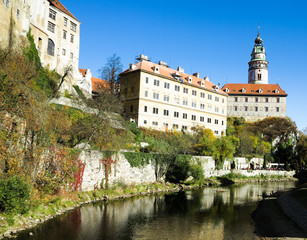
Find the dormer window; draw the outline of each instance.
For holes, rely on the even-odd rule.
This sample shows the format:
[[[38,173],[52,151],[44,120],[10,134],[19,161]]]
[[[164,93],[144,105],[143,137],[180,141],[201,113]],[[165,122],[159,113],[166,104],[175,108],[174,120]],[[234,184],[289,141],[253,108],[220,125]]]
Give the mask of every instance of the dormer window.
[[[229,88],[227,87],[225,90],[225,92],[229,93],[227,92],[229,92]]]
[[[275,93],[279,93],[279,90],[277,89],[276,88]]]
[[[201,86],[204,87],[205,85],[204,81],[201,81]]]
[[[259,92],[259,93],[263,93],[263,91],[260,87]]]
[[[214,89],[216,92],[219,88],[219,86],[217,85],[216,86],[215,84]]]
[[[243,87],[242,92],[245,93],[246,91],[245,87],[244,89]]]
[[[159,66],[155,66],[154,68],[154,72],[157,73],[159,73]]]
[[[190,83],[192,83],[192,78],[193,77],[189,76],[188,81]]]

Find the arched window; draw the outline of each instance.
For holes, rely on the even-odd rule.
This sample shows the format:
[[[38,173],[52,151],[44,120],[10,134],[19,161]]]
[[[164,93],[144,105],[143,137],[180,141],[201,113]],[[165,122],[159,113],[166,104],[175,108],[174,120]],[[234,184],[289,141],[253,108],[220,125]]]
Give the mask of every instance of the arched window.
[[[48,44],[47,53],[52,56],[54,56],[54,51],[55,47],[54,42],[50,39],[48,39]]]

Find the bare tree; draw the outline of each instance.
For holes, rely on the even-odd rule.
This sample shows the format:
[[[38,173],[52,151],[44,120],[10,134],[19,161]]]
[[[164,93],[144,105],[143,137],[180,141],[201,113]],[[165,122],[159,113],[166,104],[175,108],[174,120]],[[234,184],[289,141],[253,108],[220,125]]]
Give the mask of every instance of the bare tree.
[[[109,82],[110,84],[110,93],[116,95],[118,91],[117,92],[119,80],[119,75],[122,71],[123,64],[122,66],[121,62],[121,58],[115,54],[112,55],[112,56],[107,59],[107,64],[106,62],[105,66],[100,69],[101,77],[103,79]]]

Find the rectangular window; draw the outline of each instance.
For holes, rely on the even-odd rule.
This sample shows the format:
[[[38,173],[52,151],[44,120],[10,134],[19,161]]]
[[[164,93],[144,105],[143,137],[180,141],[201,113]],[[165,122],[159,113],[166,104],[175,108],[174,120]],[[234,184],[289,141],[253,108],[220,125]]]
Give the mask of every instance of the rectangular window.
[[[217,107],[215,107],[215,112],[218,113],[219,112],[219,108]]]
[[[279,112],[279,107],[276,107],[276,112]]]
[[[204,117],[202,115],[200,118],[200,122],[204,122]]]
[[[197,91],[196,90],[192,90],[192,95],[195,96],[197,95]]]
[[[216,118],[215,120],[215,124],[218,124],[218,120]]]
[[[278,104],[280,102],[280,98],[277,98],[276,101]]]
[[[67,31],[63,30],[63,39],[66,39],[67,37]]]
[[[248,107],[246,106],[244,107],[245,111],[248,111]]]
[[[258,102],[258,97],[256,97],[255,100],[255,102]]]
[[[9,8],[9,0],[3,0],[3,4],[8,8]]]
[[[201,98],[205,98],[205,93],[204,92],[200,92],[202,93],[200,94]]]
[[[265,107],[265,112],[268,112],[268,107]]]
[[[183,113],[183,119],[187,119],[187,113]]]
[[[187,129],[187,126],[184,126],[183,124],[182,129],[184,131],[188,130]]]
[[[146,125],[147,124],[147,120],[144,120],[144,124]]]
[[[180,99],[176,97],[173,99],[175,100],[175,104],[180,104]]]
[[[49,9],[49,17],[54,20],[56,19],[56,11],[55,11],[51,9]]]
[[[76,24],[73,22],[71,22],[71,30],[75,32],[76,32],[77,24]]]
[[[65,56],[66,54],[66,49],[62,49],[62,55]]]
[[[149,79],[150,78],[146,77],[145,82],[147,85],[149,83]]]
[[[155,108],[154,106],[153,110],[153,114],[158,114],[158,108]]]
[[[153,98],[158,100],[159,98],[159,93],[153,93]]]
[[[261,74],[258,74],[258,80],[261,80]]]
[[[215,99],[216,102],[219,102],[219,97],[216,96]]]
[[[154,84],[155,86],[159,86],[159,80],[154,79]]]
[[[164,84],[164,88],[169,89],[170,87],[170,83],[165,82]]]
[[[200,104],[200,109],[204,110],[205,108],[205,104],[200,103],[202,104]]]
[[[208,94],[208,99],[211,100],[212,100],[212,95]]]
[[[71,51],[70,55],[70,58],[73,59],[73,53]]]
[[[64,26],[67,26],[68,19],[65,17],[64,18]]]
[[[238,102],[238,97],[236,97],[234,98],[235,102]]]
[[[213,132],[217,135],[218,135],[218,131],[216,130]]]
[[[255,107],[255,111],[258,112],[258,107]]]
[[[267,98],[265,98],[265,102],[269,102],[269,99]]]
[[[48,27],[47,28],[49,31],[54,33],[55,31],[55,24],[52,23],[48,21]]]
[[[180,91],[180,86],[176,85],[175,86],[175,91],[179,91],[178,92]]]
[[[74,41],[74,36],[75,35],[71,34],[70,42],[73,43]]]
[[[154,121],[152,123],[153,126],[158,126],[158,122]]]
[[[144,112],[147,112],[147,106],[144,106]]]
[[[189,94],[188,93],[188,88],[183,88],[183,93]]]
[[[183,105],[186,106],[188,105],[188,100],[184,99],[183,101]]]
[[[246,96],[245,101],[246,102],[248,102],[248,98]]]
[[[196,121],[196,115],[192,115],[191,117],[192,121]]]
[[[238,110],[237,106],[234,106],[234,111],[237,111]]]
[[[20,15],[20,11],[21,10],[17,9],[17,19],[19,19]]]
[[[207,121],[207,123],[211,123],[211,118],[208,118]]]
[[[164,95],[164,101],[169,102],[169,96],[168,95]]]
[[[178,129],[178,124],[173,124],[173,129]]]
[[[169,110],[164,110],[164,116],[169,116]]]
[[[130,107],[130,112],[133,112],[134,110],[134,106],[132,104]]]
[[[148,91],[146,89],[145,93],[145,97],[148,97]]]
[[[176,112],[174,112],[174,117],[178,118],[179,116],[179,112],[174,111]]]
[[[221,125],[224,125],[224,121],[222,121]]]
[[[192,107],[195,108],[196,108],[196,102],[192,102]]]

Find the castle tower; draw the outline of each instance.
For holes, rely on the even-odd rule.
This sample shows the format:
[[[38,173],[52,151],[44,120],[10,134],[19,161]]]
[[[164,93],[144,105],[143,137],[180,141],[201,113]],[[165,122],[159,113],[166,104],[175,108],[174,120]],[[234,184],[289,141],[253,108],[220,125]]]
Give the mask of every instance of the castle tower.
[[[260,36],[259,29],[258,30],[258,34],[256,40],[255,38],[255,43],[251,56],[251,61],[247,64],[249,64],[248,77],[248,83],[255,84],[268,84],[268,63],[266,60],[266,56],[265,49],[263,45],[263,41]]]

